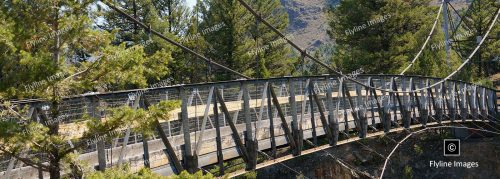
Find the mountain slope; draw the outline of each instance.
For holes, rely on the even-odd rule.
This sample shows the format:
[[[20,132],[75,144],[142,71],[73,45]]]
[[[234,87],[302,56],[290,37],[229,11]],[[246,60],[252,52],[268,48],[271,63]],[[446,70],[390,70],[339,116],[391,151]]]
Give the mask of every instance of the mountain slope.
[[[326,13],[330,5],[335,5],[340,0],[281,0],[282,3],[288,11],[290,24],[288,30],[294,37],[292,41],[296,43],[301,47],[306,49],[311,50],[320,46],[321,44],[330,43],[332,42],[327,33],[328,26]]]
[[[288,11],[290,24],[289,23],[288,33],[293,35],[293,41],[301,47],[310,50],[314,50],[322,44],[327,44],[333,42],[327,34],[328,24],[327,14],[326,13],[329,7],[336,5],[341,1],[339,0],[281,0],[282,3]],[[451,0],[451,4],[457,9],[466,8],[468,4],[467,0]],[[440,0],[433,0],[430,5],[436,5],[442,1]]]

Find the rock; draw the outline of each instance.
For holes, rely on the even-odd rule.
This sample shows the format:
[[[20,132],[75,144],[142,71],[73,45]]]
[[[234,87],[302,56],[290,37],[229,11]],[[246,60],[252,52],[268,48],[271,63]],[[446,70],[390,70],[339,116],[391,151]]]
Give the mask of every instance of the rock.
[[[328,24],[327,15],[323,9],[332,5],[335,5],[339,3],[339,0],[330,0],[326,1],[322,0],[281,0],[281,4],[285,7],[288,13],[289,19],[289,26],[286,33],[292,34],[295,38],[291,40],[293,41],[298,45],[303,48],[314,47],[318,47],[322,44],[327,44],[334,42],[330,38],[327,33],[328,26],[323,26],[324,24]],[[315,42],[320,40],[320,43]]]
[[[367,159],[365,157],[361,156],[362,155],[358,153],[360,152],[354,151],[353,153],[357,160],[360,161],[362,162],[360,163],[366,163]]]

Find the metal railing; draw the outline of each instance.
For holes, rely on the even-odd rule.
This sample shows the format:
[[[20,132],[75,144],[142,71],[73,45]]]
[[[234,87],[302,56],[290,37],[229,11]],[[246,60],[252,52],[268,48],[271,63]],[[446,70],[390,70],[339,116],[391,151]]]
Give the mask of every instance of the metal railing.
[[[301,134],[305,132],[313,138],[325,134],[333,146],[337,142],[339,133],[356,130],[362,138],[371,130],[383,130],[387,132],[396,127],[407,127],[412,124],[421,124],[425,126],[429,121],[440,122],[446,120],[462,120],[469,119],[496,122],[495,114],[497,114],[495,90],[460,81],[450,80],[428,90],[411,93],[388,93],[366,88],[358,84],[329,75],[318,76],[288,77],[265,79],[238,80],[213,83],[192,84],[153,88],[119,91],[98,94],[94,93],[63,98],[59,107],[60,116],[64,116],[60,121],[60,125],[68,125],[81,119],[84,114],[103,119],[108,113],[108,108],[125,105],[137,108],[144,107],[137,101],[147,99],[152,105],[164,100],[182,100],[182,107],[174,112],[171,119],[160,124],[162,129],[173,143],[175,152],[185,160],[196,156],[197,160],[194,167],[200,167],[214,162],[199,158],[221,152],[210,148],[214,142],[225,150],[237,148],[238,156],[242,156],[241,147],[235,146],[234,130],[223,132],[226,136],[214,134],[216,121],[222,129],[229,129],[232,118],[239,136],[245,140],[249,153],[263,149],[253,149],[249,147],[250,142],[275,141],[268,148],[274,149],[279,136],[286,138],[285,142],[293,141],[302,146]],[[441,79],[432,77],[389,75],[358,75],[355,79],[369,86],[397,91],[405,91],[423,87]],[[125,160],[134,161],[141,160],[143,153],[131,155],[127,158],[121,154],[129,146],[142,145],[143,140],[141,134],[135,134],[129,130],[124,130],[123,135],[104,145],[106,155],[95,155],[97,148],[94,144],[81,151],[90,156],[104,156],[107,164]],[[12,101],[19,108],[29,109],[25,114],[27,119],[37,120],[39,114],[31,112],[35,109],[44,109],[38,113],[48,113],[50,106],[48,102],[33,99]],[[14,159],[2,155],[0,163],[1,176],[8,171],[12,173],[23,165],[9,165]],[[225,104],[230,117],[225,115],[221,109],[217,118],[214,114],[213,103],[218,91],[224,101],[217,101]],[[160,141],[161,136],[156,133],[149,142]],[[281,107],[283,117],[278,113],[277,104]],[[224,144],[220,141],[213,141],[217,138],[225,138]],[[296,146],[295,153],[300,154],[300,146]],[[185,164],[186,169],[193,168],[193,165]],[[251,133],[252,138],[247,137],[246,130]],[[269,93],[273,92],[277,95],[274,99]],[[115,152],[114,156],[109,157],[109,152]],[[290,127],[289,135],[284,129]],[[157,149],[147,153],[158,153]],[[270,117],[275,124],[270,125]],[[142,157],[142,161],[152,162]],[[190,151],[185,151],[187,144]],[[247,161],[248,165],[252,166],[251,161]],[[248,154],[249,159],[255,156]],[[119,155],[119,160],[114,158]],[[281,124],[286,121],[286,125]]]

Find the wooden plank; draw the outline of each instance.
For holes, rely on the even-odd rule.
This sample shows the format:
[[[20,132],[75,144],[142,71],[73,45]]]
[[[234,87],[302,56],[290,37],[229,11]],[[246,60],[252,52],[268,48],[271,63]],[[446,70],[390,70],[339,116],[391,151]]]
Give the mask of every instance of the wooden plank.
[[[418,112],[420,116],[420,121],[419,121],[415,118],[416,122],[417,120],[424,128],[426,125],[426,123],[428,119],[428,112],[425,108],[425,102],[423,107],[417,92],[414,92],[413,95],[413,97],[416,102],[416,107]],[[411,85],[410,90],[414,90],[416,89],[415,85],[416,86],[412,78],[411,83]],[[424,95],[424,90],[421,91],[421,96],[425,98]],[[420,79],[420,84],[422,84],[422,82]]]
[[[474,87],[473,85],[472,88],[472,93],[471,95],[467,89],[468,99],[467,103],[468,101],[469,111],[471,112],[469,112],[472,117],[472,119],[474,122],[477,118],[476,113],[477,115],[475,105],[475,99],[474,92],[475,94]]]
[[[384,130],[386,133],[389,132],[390,128],[390,116],[389,118],[387,117],[385,111],[383,110],[387,108],[386,107],[382,107],[380,101],[380,99],[377,94],[375,90],[375,89],[372,88],[371,90],[371,94],[375,97],[375,99],[378,111],[379,118],[381,118],[381,122],[384,128]],[[382,86],[384,90],[385,88],[385,84],[383,80],[382,81]],[[375,84],[372,82],[374,81],[370,81],[371,86],[375,87]],[[385,91],[383,94],[385,95]],[[387,120],[388,118],[389,120],[389,121]]]
[[[246,136],[245,140],[248,141],[249,141],[253,140],[252,133],[252,127],[250,113],[250,106],[249,102],[250,98],[248,89],[247,84],[243,82],[241,86],[241,87],[243,91],[243,106],[244,118],[246,129]]]
[[[410,124],[413,124],[416,120],[417,122],[416,118],[415,103],[415,101],[414,103],[416,94],[415,92],[413,93],[409,93],[408,96],[409,96],[406,105],[406,110],[413,112],[411,117]],[[413,90],[414,86],[414,83],[413,78],[410,78],[408,85],[409,85],[408,89]],[[404,88],[403,91],[406,91],[406,88]]]
[[[492,93],[493,99],[491,100],[496,101],[498,102],[495,103],[494,101],[493,103],[495,114],[496,114],[500,113],[497,111],[499,110],[497,106],[498,105],[500,105],[500,101],[499,103],[497,99],[499,99],[500,97],[496,92],[492,92],[493,94]],[[497,89],[498,91],[498,86]]]
[[[418,103],[418,107],[420,115],[420,121],[419,121],[423,127],[426,127],[428,119],[429,119],[428,114],[429,116],[429,111],[427,107],[428,106],[427,103],[428,102],[427,97],[427,92],[426,90],[422,90],[420,91],[420,95],[419,97],[417,92],[415,92],[415,98]],[[424,83],[422,79],[419,79],[418,82],[419,87],[421,90],[424,86]],[[414,89],[416,89],[416,85],[414,85]]]
[[[444,105],[442,93],[443,84],[442,83],[436,86],[435,87],[435,95],[437,99],[438,100],[436,104],[437,108],[436,109],[438,121],[443,121],[444,119]],[[434,80],[435,83],[438,80]]]
[[[260,125],[263,118],[264,113],[265,111],[264,106],[265,108],[265,100],[267,96],[268,86],[269,82],[265,82],[262,88],[262,92],[260,104],[259,115],[256,117],[258,118],[256,124],[255,134],[254,138],[257,138],[258,133],[259,135],[259,130],[261,127]],[[256,142],[256,139],[255,140]]]
[[[446,82],[441,84],[442,86],[442,94],[441,92],[442,99],[444,102],[443,106],[443,110],[449,109],[448,110],[448,115],[451,120],[453,120],[450,115],[451,113],[452,108],[450,104],[449,99],[447,93],[448,95],[448,88],[446,86]],[[444,109],[445,108],[447,109]]]
[[[181,165],[180,161],[177,156],[174,149],[169,141],[158,120],[157,119],[154,123],[154,125],[156,129],[159,133],[159,135],[166,148],[167,156],[169,159],[171,165],[173,165],[174,171],[174,173],[179,174],[180,174],[180,172],[184,170],[183,166]]]
[[[361,132],[359,122],[359,118],[357,114],[357,110],[354,109],[354,104],[351,96],[349,92],[348,88],[344,82],[343,85],[343,90],[347,97],[347,99],[349,103],[350,108],[352,116],[353,116],[355,125],[356,125],[356,129]],[[346,118],[347,120],[347,117]]]
[[[487,116],[486,111],[487,111],[485,105],[485,92],[484,88],[480,87],[479,91],[480,95],[479,99],[478,99],[480,103],[479,108],[480,108],[482,121],[485,121]]]
[[[410,105],[411,100],[409,99],[412,99],[408,97],[411,95],[407,93],[403,93],[401,97],[401,103],[403,111],[401,111],[401,113],[403,117],[403,126],[406,128],[408,128],[411,124],[412,119],[411,114],[411,103]],[[401,87],[402,91],[406,91],[407,83],[407,78],[405,77],[400,77],[401,79]]]
[[[465,90],[463,94],[463,102],[464,110],[463,114],[464,112],[462,119],[463,117],[463,121],[467,119],[469,119],[470,115],[469,106],[469,100],[470,102],[468,90]],[[468,85],[464,83],[464,88],[461,89],[467,89],[468,87]]]
[[[181,111],[180,115],[181,121],[181,130],[183,134],[184,144],[182,145],[183,150],[182,155],[184,167],[189,173],[195,173],[198,169],[198,162],[197,157],[193,155],[193,152],[191,147],[190,132],[191,127],[190,126],[188,113],[187,106],[190,106],[194,98],[196,92],[195,88],[189,98],[187,98],[187,91],[184,87],[180,87],[179,90],[179,96],[181,99]]]
[[[473,100],[473,110],[474,110],[473,114],[474,114],[473,118],[475,119],[479,119],[479,106],[478,93],[477,88],[478,88],[475,84],[473,87],[472,102]]]
[[[303,148],[303,122],[305,119],[306,110],[308,105],[307,101],[308,87],[310,82],[310,78],[307,78],[304,85],[303,85],[302,81],[300,84],[301,88],[301,94],[297,96],[300,96],[301,104],[301,108],[299,126],[299,136],[294,136],[298,139],[300,139],[301,140],[297,140],[297,150],[295,151],[299,151],[301,152]],[[293,155],[299,155],[302,153],[296,153]]]
[[[455,108],[457,113],[456,112],[456,116],[460,116],[462,112],[463,108],[463,102],[462,104],[459,89],[461,84],[454,83],[455,100],[456,104]],[[460,110],[460,113],[458,113],[458,110]]]
[[[489,114],[492,113],[493,113],[492,107],[491,107],[492,105],[490,104],[491,100],[491,96],[488,90],[487,92],[486,90],[485,95],[486,105],[486,109],[487,117],[489,116],[494,116]],[[489,118],[488,119],[489,121]]]
[[[450,107],[449,114],[450,112],[452,122],[454,122],[456,119],[456,113],[457,109],[456,104],[456,96],[455,92],[456,90],[456,84],[457,83],[453,82],[448,83],[450,84],[448,89],[449,91],[449,95]]]
[[[129,139],[131,131],[130,127],[127,127],[127,129],[124,138],[122,146],[120,150],[118,162],[117,162],[120,166],[123,161],[123,159],[126,155],[127,154],[126,149],[127,149],[126,147],[128,144]],[[138,108],[139,107],[139,103],[142,97],[143,97],[140,93],[139,95],[134,98],[136,99],[131,99],[129,100],[134,100],[134,103],[132,107],[134,110]]]

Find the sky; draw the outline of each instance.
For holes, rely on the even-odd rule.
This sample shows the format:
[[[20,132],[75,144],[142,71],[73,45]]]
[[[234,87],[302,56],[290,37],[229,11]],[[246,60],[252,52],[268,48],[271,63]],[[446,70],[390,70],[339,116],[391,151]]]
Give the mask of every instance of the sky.
[[[186,0],[187,5],[192,8],[196,3],[196,0]]]

